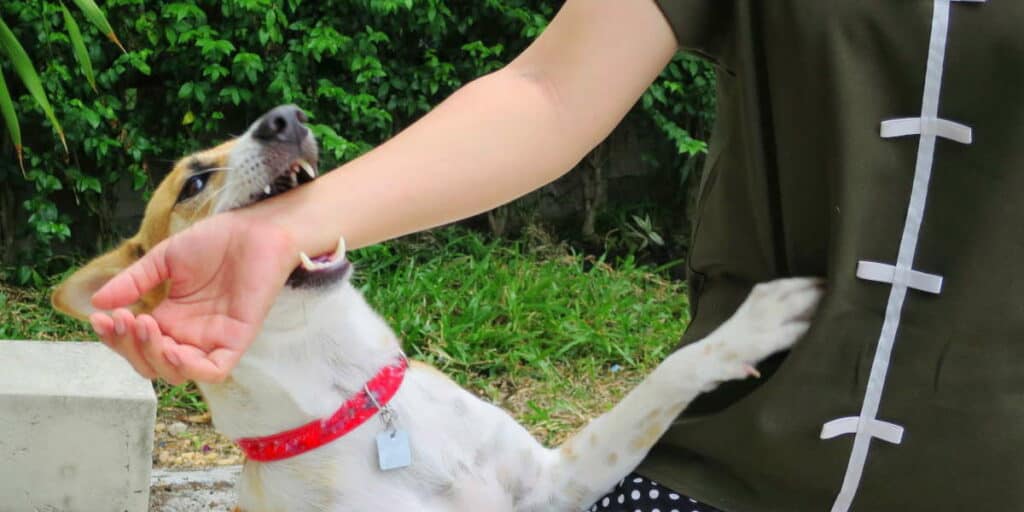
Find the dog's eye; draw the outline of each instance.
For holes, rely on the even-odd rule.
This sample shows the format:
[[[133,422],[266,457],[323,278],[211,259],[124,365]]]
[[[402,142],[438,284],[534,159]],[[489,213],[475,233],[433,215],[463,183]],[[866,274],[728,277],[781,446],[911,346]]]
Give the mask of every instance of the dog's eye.
[[[177,202],[181,202],[197,195],[204,189],[209,178],[212,173],[205,173],[201,174],[195,175],[187,179],[178,197]]]

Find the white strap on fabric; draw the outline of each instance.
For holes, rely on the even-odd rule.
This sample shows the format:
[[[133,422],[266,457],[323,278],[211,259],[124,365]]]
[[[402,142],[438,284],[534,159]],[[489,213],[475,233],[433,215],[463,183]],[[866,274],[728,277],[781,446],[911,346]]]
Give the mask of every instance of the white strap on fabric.
[[[823,426],[820,436],[821,439],[831,439],[846,434],[853,434],[860,430],[860,418],[855,416],[836,419],[828,422]],[[872,436],[897,445],[901,443],[903,438],[904,428],[898,425],[892,423],[879,420],[871,420],[863,429],[871,432]]]
[[[915,135],[933,135],[958,142],[962,144],[971,144],[973,140],[973,133],[971,128],[965,125],[944,119],[921,117],[923,118],[903,118],[884,121],[881,125],[880,135],[884,138],[891,138]]]
[[[904,285],[910,288],[934,294],[940,294],[944,277],[913,270],[903,270],[891,265],[870,261],[859,261],[856,274],[859,278],[872,281]]]
[[[886,423],[876,420],[904,302],[912,280],[924,288],[936,289],[935,279],[921,277],[914,279],[913,265],[928,192],[939,133],[965,140],[963,131],[952,124],[939,123],[939,104],[952,2],[982,3],[986,0],[934,0],[934,6],[921,115],[911,122],[897,120],[895,124],[883,125],[882,131],[892,134],[918,130],[920,137],[911,195],[895,267],[892,271],[892,284],[883,323],[869,376],[861,411],[855,425],[844,418],[830,421],[826,426],[837,421],[827,434],[841,428],[854,428],[855,432],[852,450],[842,485],[831,510],[835,512],[847,512],[851,507],[862,477],[871,441],[877,437],[890,441],[897,439],[902,440],[902,427],[898,427],[898,433],[892,428],[878,426]],[[869,261],[867,274],[882,273],[887,275],[890,271],[874,266]]]

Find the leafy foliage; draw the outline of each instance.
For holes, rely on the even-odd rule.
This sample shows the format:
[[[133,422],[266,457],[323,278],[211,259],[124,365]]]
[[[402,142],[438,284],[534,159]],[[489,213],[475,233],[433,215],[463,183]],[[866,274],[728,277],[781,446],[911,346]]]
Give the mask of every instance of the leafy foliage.
[[[117,236],[115,221],[123,214],[116,198],[150,191],[176,157],[245,130],[247,122],[281,102],[299,104],[310,113],[313,132],[320,138],[325,168],[353,159],[401,130],[469,80],[501,67],[541,32],[560,4],[551,0],[488,0],[481,2],[454,2],[450,0],[361,0],[330,2],[252,0],[145,2],[141,0],[109,0],[101,4],[127,52],[103,42],[106,32],[89,23],[79,27],[89,59],[69,39],[62,4],[53,0],[8,0],[3,15],[33,61],[38,64],[41,83],[69,140],[69,155],[50,136],[54,125],[41,115],[23,119],[25,174],[19,172],[9,146],[0,146],[0,179],[8,190],[0,191],[0,264],[22,264],[18,279],[37,280],[68,265],[63,255],[76,245],[91,254]],[[710,94],[708,65],[683,57],[674,60],[631,117],[654,127],[669,149],[667,158],[657,158],[669,169],[682,169],[687,157],[704,151],[697,126],[709,117]],[[18,112],[39,111],[30,94],[15,87],[11,89]],[[93,62],[96,92],[76,58]]]
[[[41,86],[39,77],[32,62],[22,46],[5,22],[0,18],[0,49],[38,105],[45,113],[67,150],[67,146],[63,131]],[[64,5],[60,4],[69,39],[76,58],[92,89],[96,90],[93,68],[81,32],[73,15]],[[24,169],[20,124],[14,112],[13,101],[0,72],[0,106],[3,110],[4,122],[15,150],[19,165]],[[77,5],[84,15],[113,41],[121,46],[104,15],[93,0],[76,0]]]

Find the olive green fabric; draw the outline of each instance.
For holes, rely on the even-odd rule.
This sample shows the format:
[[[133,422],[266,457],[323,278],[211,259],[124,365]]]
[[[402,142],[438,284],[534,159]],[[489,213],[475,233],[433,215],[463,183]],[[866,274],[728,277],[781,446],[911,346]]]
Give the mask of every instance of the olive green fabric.
[[[771,361],[778,371],[756,383],[731,384],[701,397],[673,426],[641,467],[640,473],[728,512],[796,512],[829,510],[843,481],[854,436],[818,439],[824,422],[859,414],[891,286],[855,277],[858,260],[895,263],[905,221],[920,137],[880,138],[880,123],[890,118],[920,117],[934,0],[658,0],[682,46],[711,57],[718,65],[719,108],[700,197],[689,266],[694,318],[683,343],[699,340],[732,314],[755,283],[791,275],[826,275],[829,290],[809,332],[786,357]],[[914,269],[945,277],[939,295],[908,291],[877,418],[905,427],[902,445],[873,440],[852,511],[1024,510],[1024,104],[1024,1],[991,0],[986,3],[955,2],[952,6],[939,116],[974,128],[973,145],[939,139]]]

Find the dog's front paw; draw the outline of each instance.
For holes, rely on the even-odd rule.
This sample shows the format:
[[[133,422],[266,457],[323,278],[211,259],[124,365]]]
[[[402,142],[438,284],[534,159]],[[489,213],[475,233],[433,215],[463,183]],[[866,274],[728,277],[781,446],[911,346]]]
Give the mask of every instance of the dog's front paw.
[[[713,352],[730,364],[734,371],[741,373],[732,377],[741,377],[743,373],[756,375],[752,365],[775,353],[788,348],[808,330],[811,319],[824,293],[824,281],[814,278],[787,278],[757,285],[734,315],[712,335]]]

